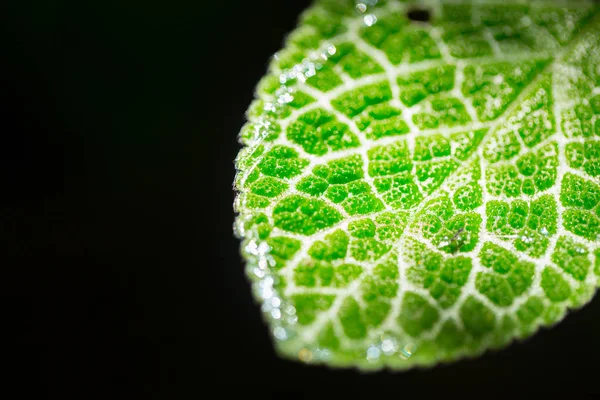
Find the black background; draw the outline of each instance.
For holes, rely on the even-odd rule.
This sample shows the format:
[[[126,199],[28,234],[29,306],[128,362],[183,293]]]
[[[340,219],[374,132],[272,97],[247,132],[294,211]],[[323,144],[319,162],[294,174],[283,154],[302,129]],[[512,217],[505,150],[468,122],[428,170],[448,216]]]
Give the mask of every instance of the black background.
[[[49,397],[75,395],[79,398],[127,395],[171,399],[204,393],[208,384],[265,383],[269,387],[256,392],[286,395],[298,391],[317,393],[320,387],[340,388],[358,383],[387,384],[401,397],[412,391],[444,393],[472,389],[488,398],[504,389],[518,394],[524,389],[598,392],[597,361],[600,354],[600,298],[569,316],[562,324],[502,351],[421,372],[362,374],[349,370],[332,370],[281,360],[275,355],[257,305],[253,302],[238,251],[238,241],[232,236],[233,160],[239,148],[236,138],[256,83],[265,72],[269,57],[278,49],[308,1],[233,1],[213,4],[197,1],[150,2],[134,1],[14,1],[0,5],[4,73],[1,78],[0,211],[0,276],[2,328],[11,338],[2,343],[2,362],[11,372],[1,378],[3,385],[14,386],[22,395],[41,387]]]

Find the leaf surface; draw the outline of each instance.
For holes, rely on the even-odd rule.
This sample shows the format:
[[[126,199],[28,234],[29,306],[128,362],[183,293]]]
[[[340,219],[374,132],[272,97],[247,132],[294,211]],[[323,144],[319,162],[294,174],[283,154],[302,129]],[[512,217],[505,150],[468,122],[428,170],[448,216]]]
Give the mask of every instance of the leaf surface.
[[[268,74],[261,80],[239,139],[244,145],[236,160],[236,233],[240,237],[249,275],[280,355],[305,362],[370,369],[404,369],[473,356],[534,334],[540,327],[553,325],[564,317],[568,309],[582,306],[594,295],[600,273],[600,17],[592,1],[534,1],[518,4],[496,0],[404,2],[320,0],[302,14],[298,28],[287,37],[285,48],[274,56]],[[430,21],[411,21],[416,8],[428,11]]]

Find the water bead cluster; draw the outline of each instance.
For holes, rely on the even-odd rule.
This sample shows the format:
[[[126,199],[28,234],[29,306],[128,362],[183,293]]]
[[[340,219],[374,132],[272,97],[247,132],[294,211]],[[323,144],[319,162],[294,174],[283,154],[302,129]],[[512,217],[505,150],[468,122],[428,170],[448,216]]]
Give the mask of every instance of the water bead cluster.
[[[304,82],[309,78],[317,74],[315,73],[322,68],[322,62],[326,61],[336,53],[336,48],[333,44],[326,43],[320,51],[312,52],[301,63],[297,64],[293,67],[283,71],[279,76],[279,81],[282,86],[279,89],[275,96],[278,103],[283,104],[291,102],[291,100],[284,102],[280,101],[281,96],[282,96],[289,92],[289,87],[285,85],[292,83],[296,80]],[[273,57],[277,60],[280,57],[276,53]]]
[[[272,336],[279,341],[285,341],[293,338],[293,332],[288,327],[296,324],[298,320],[295,307],[291,304],[286,304],[278,294],[275,287],[279,278],[270,273],[270,269],[274,266],[275,262],[270,254],[271,248],[267,243],[259,238],[259,234],[253,229],[246,229],[245,226],[252,217],[248,216],[244,219],[238,218],[234,227],[236,236],[246,239],[247,243],[244,248],[247,259],[247,263],[253,275],[258,279],[253,285],[253,289],[258,298],[263,300],[261,311],[267,315],[272,322]],[[258,147],[270,132],[272,123],[270,118],[282,113],[287,105],[293,101],[295,89],[292,85],[297,81],[304,82],[309,78],[315,75],[327,60],[336,53],[337,49],[333,44],[326,43],[321,50],[310,53],[302,62],[288,69],[282,71],[279,75],[279,88],[274,92],[274,100],[264,103],[264,113],[260,115],[254,125],[254,130],[250,145],[254,148]],[[315,358],[312,351],[303,348],[298,355],[300,360],[308,362]],[[327,350],[316,350],[317,358],[326,358]],[[279,59],[276,53],[273,58]]]
[[[271,250],[267,243],[258,239],[258,234],[253,230],[244,230],[243,226],[243,222],[236,222],[236,231],[237,235],[246,237],[248,241],[244,249],[251,272],[251,273],[259,279],[253,284],[253,289],[257,297],[263,300],[261,309],[274,323],[272,327],[272,335],[278,340],[288,340],[293,336],[287,326],[296,324],[298,319],[294,305],[284,303],[278,294],[275,287],[278,277],[270,273],[270,268],[274,266],[274,261],[272,257],[269,253]]]
[[[357,3],[356,8],[357,11],[362,14],[366,13],[368,11],[368,7],[377,5],[377,0],[364,0]],[[364,14],[363,21],[366,26],[370,26],[374,25],[377,21],[377,17],[374,14],[370,13],[365,15]]]
[[[400,347],[401,346],[396,338],[392,336],[382,335],[380,341],[377,345],[373,345],[368,348],[366,354],[366,359],[371,362],[375,362],[382,356],[397,356],[402,359],[406,360],[411,357],[416,348],[416,346],[412,343],[408,343]]]
[[[271,334],[277,341],[288,341],[294,337],[294,330],[289,328],[296,324],[298,320],[295,307],[283,300],[277,292],[276,286],[279,278],[271,273],[271,269],[276,264],[270,253],[271,249],[267,242],[260,239],[257,229],[246,229],[245,226],[252,217],[248,216],[244,219],[238,218],[233,229],[237,237],[246,239],[244,250],[251,273],[257,278],[253,285],[253,289],[258,298],[263,300],[261,310],[271,321]],[[283,113],[286,108],[294,99],[295,87],[295,82],[303,82],[316,75],[326,61],[338,51],[332,43],[325,43],[319,50],[311,52],[299,63],[290,68],[281,71],[279,75],[279,86],[275,92],[272,100],[264,103],[263,108],[264,112],[255,120],[253,136],[249,144],[252,148],[256,149],[270,133],[272,125],[271,118]],[[365,356],[367,361],[375,362],[382,356],[397,356],[406,361],[412,355],[416,348],[412,342],[402,346],[395,337],[382,335],[378,344],[368,347]],[[301,348],[297,354],[299,360],[306,363],[327,360],[330,355],[330,350],[317,347],[313,349]],[[364,26],[371,27],[377,22],[377,17],[367,11],[377,4],[377,0],[363,0],[356,3],[356,9],[359,14],[364,14],[363,19]],[[273,57],[277,61],[280,56],[276,53]]]
[[[238,218],[233,229],[237,237],[247,239],[244,251],[247,257],[247,264],[251,269],[251,273],[259,279],[252,286],[256,294],[263,302],[261,309],[272,321],[277,322],[272,325],[272,333],[274,338],[281,341],[290,339],[294,334],[286,327],[296,324],[298,319],[295,307],[290,304],[284,304],[275,287],[278,277],[270,273],[270,268],[274,266],[275,262],[270,254],[271,248],[265,241],[260,240],[258,232],[244,227],[253,216],[248,216],[244,219]],[[303,82],[317,73],[327,59],[336,53],[335,45],[326,43],[320,51],[313,52],[300,63],[281,72],[279,76],[280,87],[275,91],[274,100],[264,104],[264,112],[257,120],[254,125],[253,137],[250,142],[250,146],[257,148],[270,132],[272,123],[270,118],[283,112],[286,106],[294,100],[295,88],[291,85],[298,81]],[[306,352],[304,357],[298,357],[307,359]],[[273,58],[279,58],[276,53]]]

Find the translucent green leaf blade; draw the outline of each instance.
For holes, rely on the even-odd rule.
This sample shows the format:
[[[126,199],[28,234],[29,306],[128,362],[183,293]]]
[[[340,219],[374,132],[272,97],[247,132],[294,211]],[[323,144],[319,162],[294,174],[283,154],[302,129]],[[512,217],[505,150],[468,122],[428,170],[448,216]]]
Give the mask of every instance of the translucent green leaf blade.
[[[594,296],[600,274],[600,17],[593,1],[536,1],[517,3],[493,0],[412,2],[319,0],[301,16],[298,28],[288,36],[284,49],[274,56],[267,74],[260,82],[239,139],[244,145],[236,160],[236,232],[241,240],[246,269],[280,355],[303,362],[367,369],[405,369],[451,361],[507,346],[563,319],[569,309],[583,306]],[[428,11],[429,21],[414,21],[408,17],[416,7]]]

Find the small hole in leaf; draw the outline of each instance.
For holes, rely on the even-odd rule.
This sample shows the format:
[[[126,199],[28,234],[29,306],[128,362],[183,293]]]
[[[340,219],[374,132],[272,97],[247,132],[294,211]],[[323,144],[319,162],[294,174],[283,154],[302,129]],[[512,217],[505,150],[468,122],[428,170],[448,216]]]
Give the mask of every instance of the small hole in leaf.
[[[407,18],[413,21],[426,22],[430,20],[431,16],[430,12],[428,10],[424,9],[412,9],[407,12]]]

